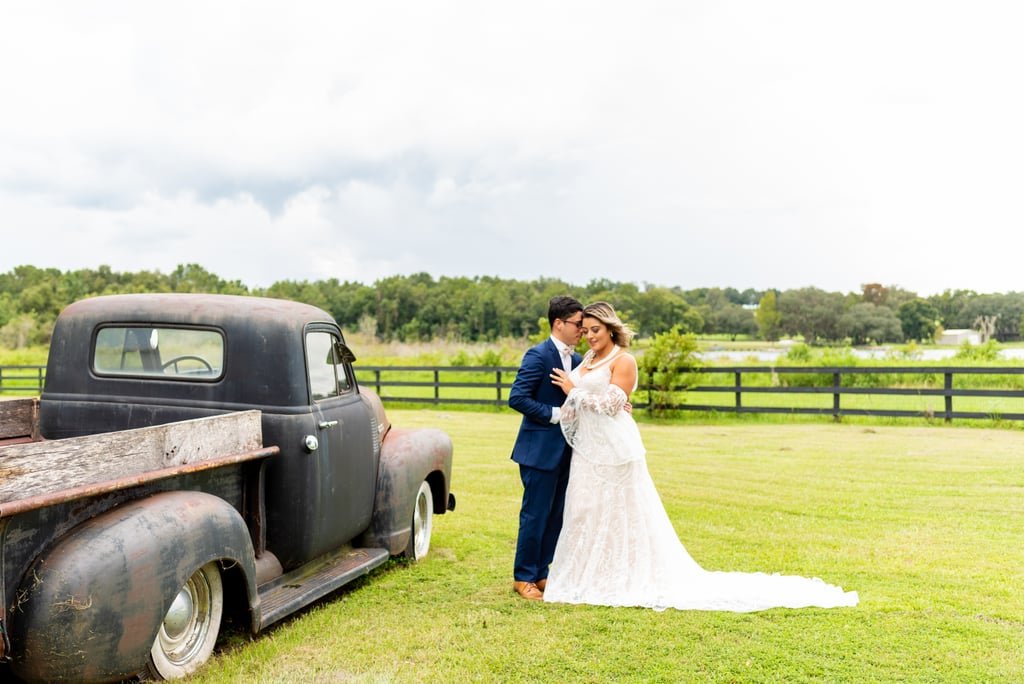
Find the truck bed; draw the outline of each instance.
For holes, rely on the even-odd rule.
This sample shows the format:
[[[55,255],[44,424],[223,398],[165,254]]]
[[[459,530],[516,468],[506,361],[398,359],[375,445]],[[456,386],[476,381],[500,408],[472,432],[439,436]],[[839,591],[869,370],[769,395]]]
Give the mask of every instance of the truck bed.
[[[39,439],[38,428],[38,398],[26,398],[8,399],[0,398],[0,447],[7,444],[34,441]]]
[[[259,411],[243,411],[143,428],[57,440],[41,440],[38,431],[38,399],[14,399],[0,401],[0,518],[30,508],[66,501],[81,496],[106,492],[181,473],[211,468],[278,453],[277,447],[263,447],[262,440],[261,415]]]

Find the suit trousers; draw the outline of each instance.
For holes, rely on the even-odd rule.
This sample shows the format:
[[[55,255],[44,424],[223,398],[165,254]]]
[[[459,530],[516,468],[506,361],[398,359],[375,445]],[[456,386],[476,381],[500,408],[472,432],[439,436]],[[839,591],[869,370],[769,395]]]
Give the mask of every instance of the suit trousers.
[[[555,470],[546,470],[520,465],[520,475],[524,490],[521,508],[514,569],[514,580],[535,582],[546,578],[561,528],[564,505],[564,497],[569,475],[570,458],[564,458]]]

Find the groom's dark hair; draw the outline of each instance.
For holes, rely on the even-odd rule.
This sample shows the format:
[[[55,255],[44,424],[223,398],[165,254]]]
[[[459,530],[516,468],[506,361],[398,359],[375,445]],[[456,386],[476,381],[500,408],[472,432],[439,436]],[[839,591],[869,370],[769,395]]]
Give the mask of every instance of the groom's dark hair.
[[[548,317],[550,326],[553,328],[555,319],[560,319],[564,320],[579,312],[583,312],[583,305],[573,297],[565,295],[554,296],[549,302]]]

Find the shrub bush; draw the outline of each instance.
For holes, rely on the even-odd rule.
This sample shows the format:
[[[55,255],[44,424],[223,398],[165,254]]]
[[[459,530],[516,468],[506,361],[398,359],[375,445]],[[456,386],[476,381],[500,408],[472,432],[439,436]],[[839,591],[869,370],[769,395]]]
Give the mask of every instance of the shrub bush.
[[[666,417],[672,414],[672,406],[682,402],[681,393],[686,387],[696,385],[699,380],[697,374],[699,370],[696,360],[697,343],[695,335],[682,333],[680,328],[677,324],[669,332],[656,334],[650,345],[639,359],[640,384],[648,386],[648,410],[653,416]]]

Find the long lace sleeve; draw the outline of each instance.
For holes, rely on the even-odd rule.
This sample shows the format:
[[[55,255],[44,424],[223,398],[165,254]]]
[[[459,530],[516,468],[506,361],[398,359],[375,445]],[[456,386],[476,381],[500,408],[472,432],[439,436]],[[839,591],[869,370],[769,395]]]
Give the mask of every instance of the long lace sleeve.
[[[567,398],[567,402],[574,401],[580,409],[594,411],[613,416],[621,410],[627,402],[628,398],[624,391],[616,385],[610,383],[606,390],[599,393],[582,391],[578,387],[571,390]]]
[[[611,383],[611,371],[607,365],[584,374],[574,370],[570,376],[576,385],[569,393],[561,408],[560,424],[564,436],[573,449],[573,459],[579,458],[600,466],[614,466],[644,458],[644,449],[638,428],[631,414],[623,409],[629,396],[622,388]]]
[[[576,387],[571,390],[561,408],[561,415],[560,422],[563,434],[571,446],[577,446],[577,434],[580,428],[583,416],[587,412],[601,414],[605,416],[614,416],[621,411],[628,400],[627,395],[619,386],[609,384],[604,390],[599,392],[589,391]]]
[[[563,435],[570,446],[575,447],[577,434],[579,429],[580,417],[577,410],[576,402],[572,400],[572,396],[575,391],[575,389],[570,391],[570,393],[560,409],[560,418],[559,422]]]

